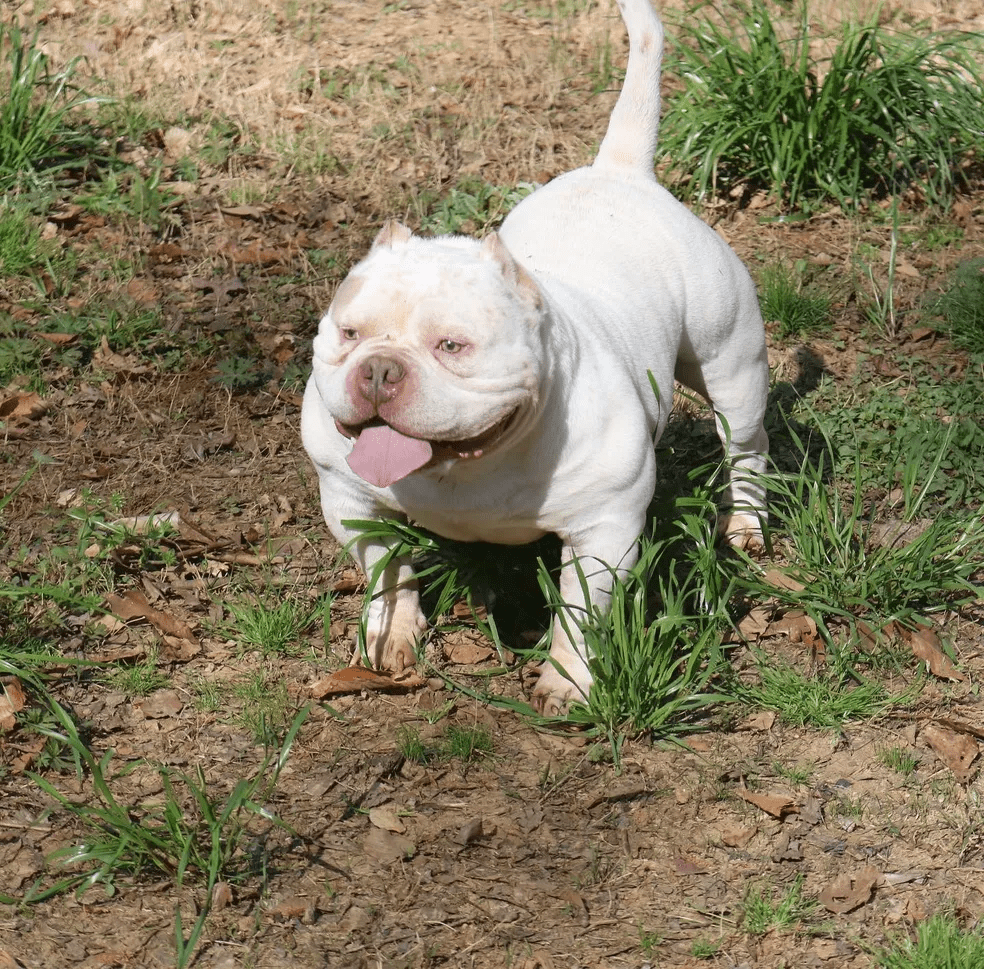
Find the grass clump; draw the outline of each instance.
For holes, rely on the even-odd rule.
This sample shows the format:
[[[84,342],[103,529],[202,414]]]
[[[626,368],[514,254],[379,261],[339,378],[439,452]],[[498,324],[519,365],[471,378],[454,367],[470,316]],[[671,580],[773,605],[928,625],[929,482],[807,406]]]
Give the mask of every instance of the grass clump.
[[[760,936],[772,931],[783,931],[794,927],[810,915],[816,909],[816,902],[803,898],[803,886],[804,876],[799,875],[785,893],[776,899],[772,890],[753,887],[745,894],[742,923],[745,931],[754,936]]]
[[[697,197],[726,192],[740,184],[765,190],[791,209],[808,208],[830,198],[845,207],[857,207],[869,194],[888,195],[903,185],[918,185],[931,203],[946,203],[952,194],[962,160],[982,142],[980,107],[981,73],[973,57],[968,34],[892,33],[873,20],[846,25],[830,58],[820,61],[812,57],[809,12],[804,1],[792,38],[785,40],[762,0],[752,0],[724,10],[706,3],[679,24],[678,64],[667,69],[682,80],[686,91],[670,103],[661,131],[661,152],[676,167],[678,188],[684,195]]]
[[[917,925],[915,940],[907,938],[898,940],[889,949],[884,949],[876,956],[878,969],[937,969],[942,966],[951,969],[976,969],[984,964],[984,934],[980,926],[963,931],[953,916],[946,914],[937,914]]]
[[[230,603],[228,608],[235,621],[235,637],[242,647],[257,649],[265,659],[275,655],[298,656],[307,648],[302,636],[320,616],[327,625],[330,607],[330,596],[314,604],[304,603],[293,597],[287,597],[272,603],[256,597],[239,603]]]
[[[973,353],[984,354],[984,259],[976,259],[961,263],[951,276],[947,290],[928,305],[929,312],[940,319],[944,330],[958,347]]]
[[[435,234],[447,234],[460,233],[483,235],[502,221],[511,209],[535,189],[531,183],[520,183],[513,187],[494,186],[475,178],[465,178],[453,187],[446,196],[440,199],[421,220],[421,230]]]
[[[830,312],[830,298],[807,291],[803,284],[804,261],[799,261],[794,269],[779,264],[768,267],[761,273],[761,309],[765,321],[778,321],[780,338],[798,337],[815,333],[829,322]]]
[[[60,71],[52,72],[47,55],[38,46],[36,37],[28,38],[17,26],[0,24],[0,83],[7,93],[0,101],[0,190],[7,191],[38,183],[42,177],[85,162],[86,153],[94,147],[95,142],[91,134],[73,123],[72,112],[81,106],[97,102],[73,83],[80,58],[76,58]]]
[[[41,729],[74,752],[80,778],[84,770],[91,780],[93,796],[85,802],[74,801],[41,775],[29,772],[29,776],[55,801],[56,809],[73,817],[88,832],[82,842],[54,851],[49,860],[73,870],[69,875],[44,888],[36,883],[23,901],[34,903],[72,889],[81,893],[99,884],[109,896],[115,893],[117,879],[154,874],[172,879],[180,889],[186,881],[203,883],[197,919],[186,937],[179,909],[175,911],[176,966],[189,965],[208,916],[214,887],[221,880],[236,883],[257,872],[259,840],[250,833],[249,822],[256,817],[266,824],[285,826],[262,803],[273,791],[308,709],[297,714],[275,750],[271,750],[251,777],[239,780],[225,797],[210,792],[201,767],[193,776],[158,767],[164,797],[160,803],[133,805],[120,801],[113,790],[112,750],[97,758],[80,736],[70,716],[55,704],[59,727]]]

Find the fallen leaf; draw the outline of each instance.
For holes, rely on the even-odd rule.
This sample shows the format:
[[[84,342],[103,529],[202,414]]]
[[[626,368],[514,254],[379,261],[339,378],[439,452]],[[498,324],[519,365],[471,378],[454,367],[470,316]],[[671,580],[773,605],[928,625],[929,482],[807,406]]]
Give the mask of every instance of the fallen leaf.
[[[444,655],[449,662],[459,665],[474,665],[488,660],[495,652],[493,647],[484,640],[478,640],[466,634],[459,636],[449,635],[443,646]]]
[[[375,827],[395,833],[401,834],[406,831],[406,826],[399,818],[395,810],[389,806],[379,806],[369,809],[369,820]]]
[[[48,410],[48,405],[36,392],[19,392],[0,401],[0,420],[4,421],[17,420],[36,420]]]
[[[233,895],[231,887],[229,883],[225,881],[219,881],[214,886],[212,892],[212,905],[211,907],[213,911],[220,911],[224,908],[228,907],[233,901]]]
[[[464,847],[492,832],[486,832],[484,823],[481,818],[473,818],[461,826],[453,838],[454,843]]]
[[[738,625],[738,632],[744,639],[749,640],[760,638],[769,625],[774,611],[771,607],[759,605],[752,608],[749,613],[744,616]]]
[[[930,672],[941,678],[953,680],[964,681],[968,679],[967,675],[957,669],[952,661],[943,650],[939,638],[933,630],[921,627],[913,631],[906,631],[910,646],[914,655],[919,659],[925,662]]]
[[[805,590],[806,586],[798,580],[776,568],[772,568],[767,570],[762,576],[763,580],[773,587],[789,591],[797,592]]]
[[[366,854],[380,862],[386,864],[399,860],[411,858],[416,852],[416,845],[409,839],[399,834],[372,827],[363,842],[363,848]]]
[[[266,909],[266,913],[276,919],[291,920],[298,919],[306,923],[312,922],[316,911],[316,898],[308,896],[293,896],[284,899]]]
[[[426,685],[427,680],[414,674],[398,679],[387,673],[383,673],[361,667],[347,667],[338,670],[319,680],[310,687],[310,694],[319,699],[326,696],[355,693],[365,690],[383,692],[408,692]]]
[[[134,701],[134,708],[138,710],[148,719],[169,719],[179,715],[184,705],[183,701],[178,693],[172,690],[159,690],[149,696]]]
[[[757,832],[757,828],[729,824],[726,823],[717,829],[722,844],[728,847],[743,848],[750,842]]]
[[[736,790],[738,796],[776,818],[781,820],[788,814],[797,812],[797,807],[795,802],[791,797],[784,795],[760,794],[741,787]]]
[[[7,730],[13,730],[16,725],[16,719],[15,714],[23,709],[26,703],[26,695],[20,682],[16,677],[5,678],[0,685],[2,689],[0,696],[0,731]]]
[[[685,856],[675,856],[672,861],[675,872],[680,875],[687,875],[706,874],[708,869],[702,865]]]
[[[937,723],[932,723],[921,729],[922,736],[937,755],[961,783],[968,783],[973,775],[972,765],[979,752],[978,743],[966,733],[958,733]]]
[[[186,623],[150,605],[145,595],[137,589],[129,589],[123,597],[113,594],[106,595],[106,604],[114,614],[125,621],[140,619],[148,621],[166,637],[174,637],[188,641],[193,647],[197,647],[196,652],[200,649],[200,642]]]
[[[771,730],[776,720],[776,713],[773,711],[761,711],[740,722],[737,726],[737,730]]]
[[[819,900],[828,911],[837,914],[844,914],[868,902],[871,898],[880,878],[880,873],[869,865],[856,874],[842,874],[833,879],[820,893]]]

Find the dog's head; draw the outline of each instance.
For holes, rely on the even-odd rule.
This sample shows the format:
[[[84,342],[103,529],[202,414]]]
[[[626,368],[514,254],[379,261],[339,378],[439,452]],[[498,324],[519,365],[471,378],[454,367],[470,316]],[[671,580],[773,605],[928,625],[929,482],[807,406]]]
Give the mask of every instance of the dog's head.
[[[339,431],[355,441],[348,463],[362,478],[384,488],[417,469],[439,462],[478,459],[515,441],[536,412],[543,365],[540,323],[544,310],[537,284],[513,258],[495,233],[480,243],[463,237],[419,238],[399,223],[390,222],[379,232],[370,252],[342,283],[321,323],[314,345],[314,379],[319,392]]]

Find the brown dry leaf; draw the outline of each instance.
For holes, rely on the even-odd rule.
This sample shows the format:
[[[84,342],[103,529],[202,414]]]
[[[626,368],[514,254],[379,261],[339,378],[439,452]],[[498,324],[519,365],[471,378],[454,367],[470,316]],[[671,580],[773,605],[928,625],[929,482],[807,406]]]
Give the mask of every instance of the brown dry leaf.
[[[313,897],[299,895],[283,899],[266,909],[266,913],[274,918],[288,920],[299,919],[307,924],[313,920],[316,910],[316,901]]]
[[[755,606],[738,624],[738,632],[745,640],[759,639],[768,627],[774,611],[772,607],[765,605]]]
[[[383,692],[408,692],[426,685],[427,680],[413,673],[397,679],[387,673],[383,673],[361,667],[347,667],[338,670],[319,680],[310,687],[310,694],[318,699],[328,696],[355,693],[365,690]]]
[[[149,696],[134,701],[134,708],[138,710],[148,719],[169,719],[177,716],[183,708],[184,704],[179,694],[172,690],[159,690]]]
[[[792,610],[771,624],[768,630],[769,634],[781,633],[786,635],[792,643],[804,643],[811,646],[818,638],[818,631],[816,623],[813,619],[800,610]]]
[[[145,595],[137,589],[129,589],[123,597],[113,594],[106,595],[106,604],[114,614],[125,621],[136,619],[142,619],[148,621],[166,637],[173,637],[188,641],[195,650],[195,654],[200,648],[200,642],[186,623],[150,605]]]
[[[672,861],[675,872],[680,875],[687,875],[706,874],[708,870],[707,867],[685,856],[680,855],[673,858]]]
[[[842,874],[833,879],[820,893],[819,900],[828,911],[837,914],[845,914],[869,901],[881,877],[877,869],[868,866],[854,874]]]
[[[23,709],[26,703],[26,695],[20,682],[15,676],[10,678],[4,678],[0,684],[2,691],[0,695],[0,731],[13,730],[16,725],[16,719],[15,714]]]
[[[361,573],[354,570],[346,570],[332,582],[331,588],[335,592],[341,594],[350,594],[359,591],[364,585],[365,581]]]
[[[961,783],[968,783],[974,772],[972,766],[979,752],[978,743],[966,733],[958,733],[937,723],[932,723],[921,729],[922,736],[938,756]]]
[[[376,827],[388,831],[400,834],[406,832],[406,826],[399,818],[394,808],[390,806],[383,806],[372,807],[369,811],[369,820]]]
[[[79,334],[52,332],[39,332],[34,334],[39,338],[56,346],[67,346],[77,341]]]
[[[460,665],[472,665],[484,662],[494,655],[494,649],[486,640],[477,639],[465,632],[458,634],[449,634],[443,646],[444,655],[449,662]]]
[[[776,588],[797,592],[802,591],[807,587],[804,584],[778,569],[773,568],[767,570],[762,577],[764,581]]]
[[[18,392],[0,401],[0,421],[35,420],[42,416],[48,409],[48,405],[36,392]]]
[[[24,969],[23,964],[14,958],[6,949],[0,948],[0,969]]]
[[[363,849],[368,856],[386,864],[399,860],[411,858],[416,852],[416,846],[410,839],[399,834],[372,827],[363,842]]]
[[[753,827],[747,827],[726,823],[718,828],[718,833],[721,841],[726,847],[744,848],[751,840],[757,832],[757,828]]]
[[[776,713],[773,711],[761,711],[740,722],[737,726],[737,730],[771,730],[774,725],[776,718]]]
[[[233,894],[229,882],[221,881],[215,884],[212,891],[212,911],[220,911],[233,903]]]
[[[786,795],[762,794],[750,791],[746,788],[742,787],[736,790],[738,796],[776,818],[782,820],[786,815],[797,811],[797,806],[794,800]]]
[[[925,662],[930,672],[941,678],[953,680],[965,681],[969,678],[957,668],[943,650],[939,637],[933,630],[922,627],[911,632],[905,631],[913,653],[917,658]]]

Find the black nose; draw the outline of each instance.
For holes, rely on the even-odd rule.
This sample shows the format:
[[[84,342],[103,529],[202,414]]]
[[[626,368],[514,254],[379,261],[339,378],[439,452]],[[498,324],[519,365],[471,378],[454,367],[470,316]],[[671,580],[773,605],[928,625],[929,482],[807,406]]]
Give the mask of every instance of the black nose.
[[[366,359],[360,366],[360,374],[359,391],[364,398],[376,405],[392,400],[400,390],[400,384],[405,376],[405,367],[395,359],[383,356],[376,356]]]

